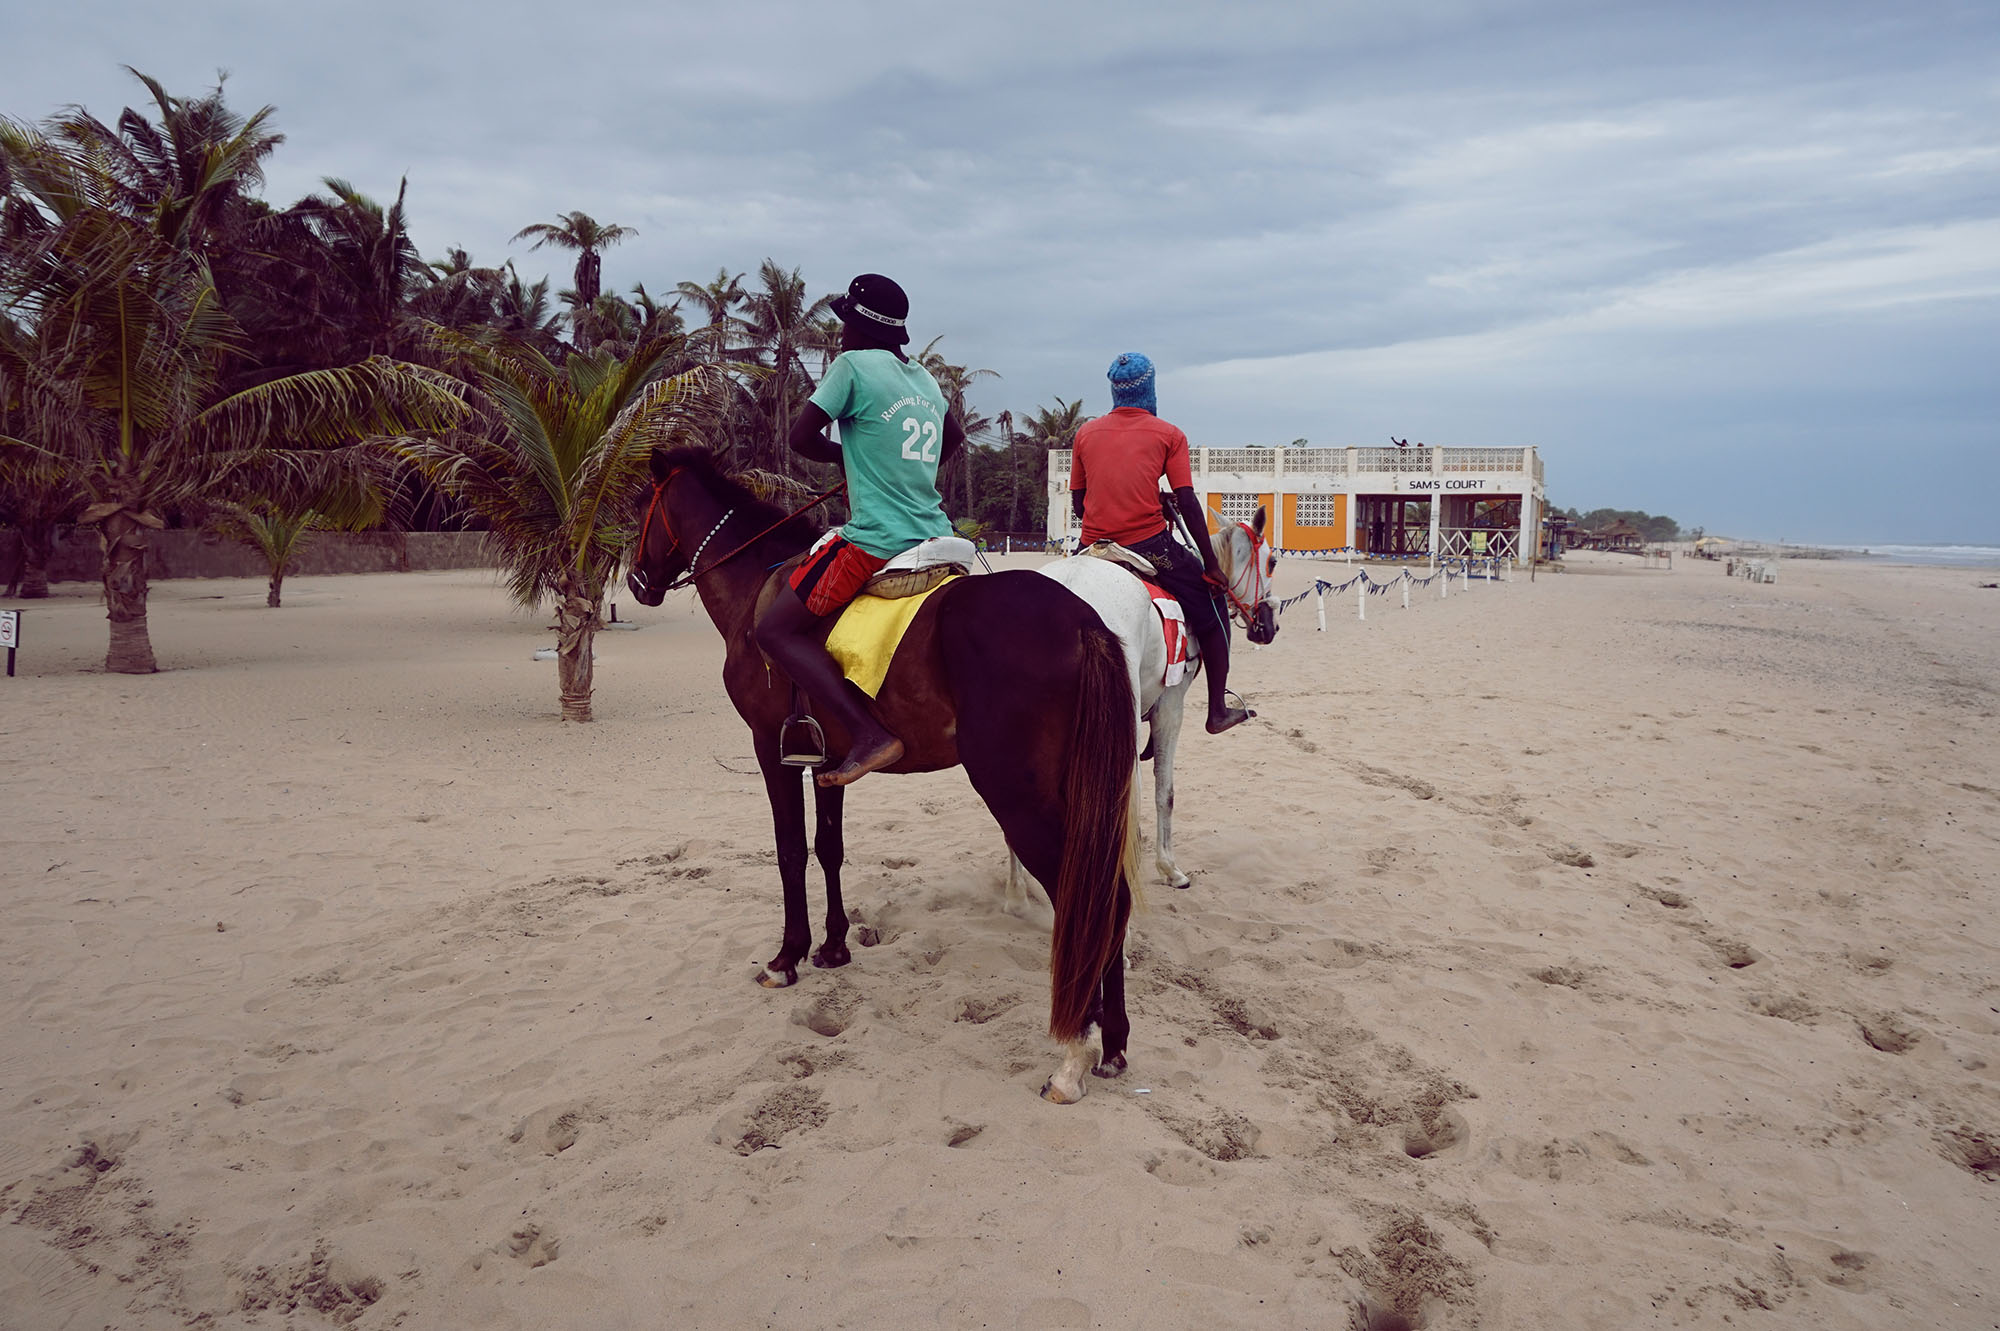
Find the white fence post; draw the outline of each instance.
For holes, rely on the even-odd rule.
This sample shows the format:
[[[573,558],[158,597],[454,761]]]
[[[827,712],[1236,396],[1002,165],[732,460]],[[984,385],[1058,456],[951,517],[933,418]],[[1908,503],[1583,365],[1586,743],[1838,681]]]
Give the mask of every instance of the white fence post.
[[[1318,624],[1318,631],[1322,632],[1326,631],[1326,614],[1323,590],[1316,583],[1315,590]]]
[[[1450,569],[1446,567],[1441,570],[1440,583],[1440,599],[1448,599],[1450,578]]]
[[[1357,584],[1357,618],[1365,621],[1365,607],[1367,592],[1367,581],[1364,576]]]
[[[1402,605],[1405,610],[1410,609],[1410,581],[1409,572],[1406,568],[1402,581]]]

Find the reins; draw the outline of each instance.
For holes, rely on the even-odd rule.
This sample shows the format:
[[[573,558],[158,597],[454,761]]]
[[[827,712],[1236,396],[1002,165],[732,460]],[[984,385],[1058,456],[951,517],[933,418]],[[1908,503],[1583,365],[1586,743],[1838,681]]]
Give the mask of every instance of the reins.
[[[845,480],[768,526],[714,561],[706,569],[699,568],[700,556],[735,511],[729,508],[709,531],[689,560],[686,573],[660,588],[662,594],[691,585],[699,575],[710,572],[726,563],[790,521],[812,510],[847,489]],[[676,551],[681,546],[664,511],[663,501],[666,488],[683,468],[677,468],[656,482],[635,545],[638,555],[643,556],[646,540],[654,514],[659,513],[662,527]]]
[[[1254,604],[1261,604],[1264,598],[1259,592],[1259,585],[1265,576],[1260,553],[1261,543],[1255,531],[1246,522],[1240,522],[1236,525],[1243,530],[1249,538],[1252,550],[1249,573]],[[1244,628],[1248,631],[1256,622],[1256,613],[1254,605],[1246,603],[1236,595],[1233,577],[1225,584],[1224,591],[1234,611],[1241,617]]]

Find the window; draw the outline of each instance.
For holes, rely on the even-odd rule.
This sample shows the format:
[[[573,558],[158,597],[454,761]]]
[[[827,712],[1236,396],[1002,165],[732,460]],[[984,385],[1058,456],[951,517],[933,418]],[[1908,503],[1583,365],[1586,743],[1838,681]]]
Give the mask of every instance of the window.
[[[1301,527],[1331,527],[1336,525],[1335,496],[1324,494],[1301,494],[1296,497],[1295,525]]]
[[[1219,521],[1223,524],[1252,521],[1262,498],[1254,494],[1222,494],[1217,496]]]

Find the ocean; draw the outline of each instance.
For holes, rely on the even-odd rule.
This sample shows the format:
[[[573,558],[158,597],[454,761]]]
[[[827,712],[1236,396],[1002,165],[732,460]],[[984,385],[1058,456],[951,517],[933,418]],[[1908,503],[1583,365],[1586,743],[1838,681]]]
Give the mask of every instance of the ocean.
[[[1885,563],[1987,568],[2000,568],[2000,546],[1974,545],[1877,544],[1873,545],[1832,545],[1817,547],[1839,551],[1845,556],[1863,558]]]

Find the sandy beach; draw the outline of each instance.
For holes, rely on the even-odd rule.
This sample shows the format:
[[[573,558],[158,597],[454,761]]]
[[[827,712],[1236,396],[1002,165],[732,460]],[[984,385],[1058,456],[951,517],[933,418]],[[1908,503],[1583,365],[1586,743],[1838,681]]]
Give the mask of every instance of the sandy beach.
[[[1292,606],[1273,647],[1239,653],[1233,680],[1262,715],[1233,734],[1183,741],[1175,846],[1192,888],[1150,886],[1131,938],[1132,1069],[1071,1108],[1044,1104],[1047,934],[1000,911],[1005,847],[961,773],[865,779],[848,797],[848,898],[874,944],[778,993],[751,983],[781,928],[768,812],[745,732],[720,690],[721,642],[686,593],[599,639],[593,724],[559,722],[547,617],[511,610],[491,573],[290,578],[274,612],[259,580],[156,583],[150,609],[159,676],[107,676],[97,589],[72,583],[25,609],[17,678],[1,678],[0,1325],[15,1331],[110,1327],[873,1327],[1986,1328],[2000,1326],[2000,592],[1991,571],[1789,561],[1773,586],[1724,578],[1720,564],[1572,555],[1569,571],[1400,600]],[[1344,568],[1285,561],[1281,595]]]

